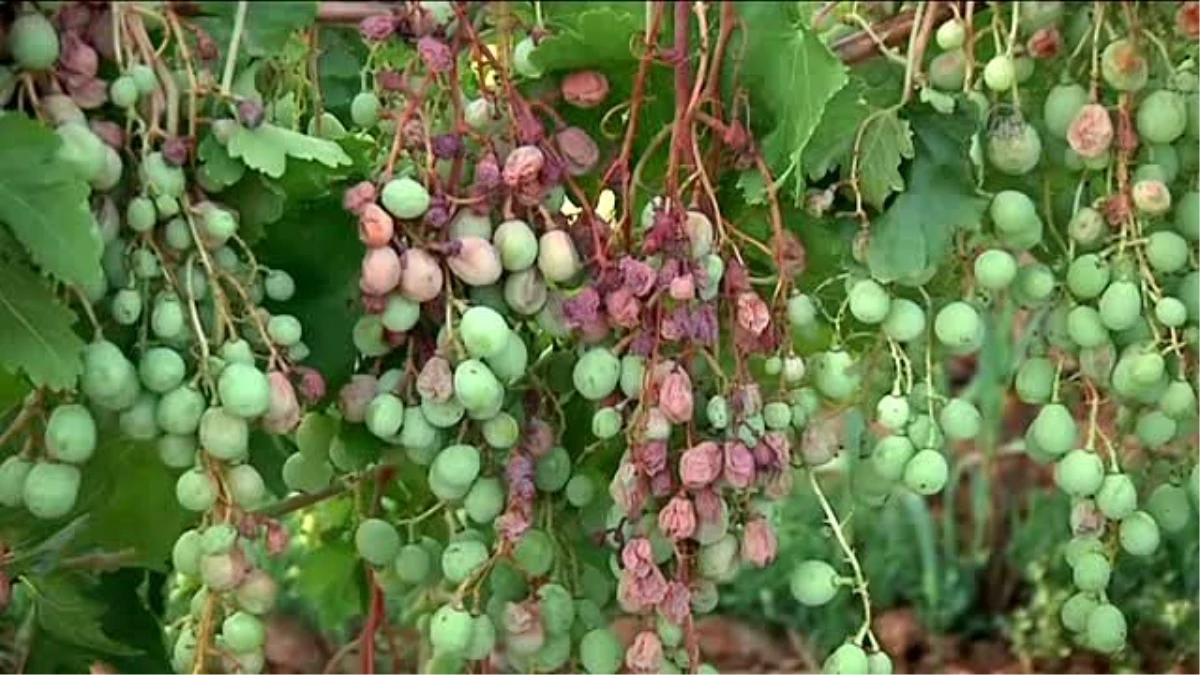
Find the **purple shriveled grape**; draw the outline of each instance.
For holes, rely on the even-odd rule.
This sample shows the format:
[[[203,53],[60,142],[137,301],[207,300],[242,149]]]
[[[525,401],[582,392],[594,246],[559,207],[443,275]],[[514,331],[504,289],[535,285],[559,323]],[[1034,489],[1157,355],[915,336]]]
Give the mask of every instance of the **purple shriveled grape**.
[[[297,399],[295,390],[285,374],[277,371],[273,371],[268,374],[268,379],[270,386],[270,395],[268,411],[263,418],[263,425],[266,430],[275,434],[285,434],[291,432],[299,424],[301,410]]]
[[[605,310],[607,319],[612,325],[627,328],[634,328],[640,325],[641,303],[627,287],[619,287],[605,295]]]
[[[595,107],[604,101],[609,91],[609,84],[605,75],[598,71],[586,70],[571,73],[564,77],[560,85],[560,89],[564,99],[573,106],[586,109]]]
[[[362,422],[365,418],[367,407],[376,395],[378,381],[374,376],[363,374],[354,374],[349,382],[340,389],[338,400],[340,409],[345,420],[355,423]]]
[[[423,399],[439,402],[448,402],[454,393],[453,384],[453,373],[449,361],[439,356],[434,356],[425,363],[417,377],[416,386],[418,392]]]
[[[1027,41],[1026,48],[1032,58],[1042,60],[1054,59],[1061,51],[1063,46],[1063,39],[1057,27],[1051,26],[1038,29]]]
[[[451,213],[449,205],[444,203],[436,203],[436,200],[427,210],[422,219],[426,224],[435,229],[442,229],[451,220]]]
[[[656,673],[661,671],[664,660],[664,651],[662,642],[657,633],[651,630],[643,630],[637,634],[625,654],[625,663],[631,673],[640,674]]]
[[[525,145],[514,149],[506,158],[502,173],[504,183],[511,188],[515,188],[525,183],[536,180],[545,162],[545,157],[542,151],[535,146]]]
[[[584,288],[574,296],[562,302],[562,312],[566,325],[571,328],[577,328],[600,320],[601,297],[594,287],[589,286]]]
[[[95,135],[111,147],[118,150],[122,148],[124,144],[124,132],[121,126],[114,122],[106,120],[91,119],[89,122],[89,127]]]
[[[720,447],[714,441],[705,441],[687,450],[680,456],[679,469],[680,478],[684,486],[694,490],[714,483],[720,476],[723,468],[723,454]]]
[[[440,74],[449,73],[454,67],[454,53],[450,46],[443,41],[431,36],[426,36],[419,39],[417,43],[417,51],[422,61],[430,71]]]
[[[59,64],[64,70],[89,77],[95,77],[98,71],[99,59],[96,50],[86,42],[76,32],[69,32],[63,35],[62,50],[59,59]]]
[[[65,3],[56,16],[56,21],[61,30],[65,33],[77,33],[85,30],[94,19],[92,8],[84,3]]]
[[[631,450],[631,459],[634,466],[647,476],[653,476],[665,471],[667,464],[668,447],[665,441],[647,441],[634,446]],[[652,407],[647,413],[647,417],[662,414]]]
[[[756,461],[752,452],[741,440],[734,439],[725,441],[723,448],[724,459],[723,476],[726,482],[736,489],[746,489],[754,483],[756,476],[757,468]]]
[[[631,257],[627,256],[620,259],[617,266],[621,276],[621,283],[633,293],[636,297],[643,298],[650,294],[654,287],[656,276],[654,269],[644,262]]]
[[[684,492],[672,498],[660,511],[658,515],[658,526],[663,535],[672,540],[681,540],[691,537],[696,527],[696,515],[694,505]]]
[[[460,135],[452,133],[437,134],[432,140],[431,144],[434,156],[440,159],[451,159],[460,154],[463,149],[463,141]]]
[[[363,19],[358,26],[359,33],[363,40],[369,42],[382,42],[388,39],[395,33],[397,26],[397,20],[390,14],[377,14]]]
[[[746,561],[759,568],[766,567],[775,560],[778,550],[778,539],[769,522],[762,518],[756,518],[745,523],[741,548],[741,557]]]
[[[685,424],[692,419],[694,405],[691,380],[686,371],[682,369],[675,369],[664,377],[658,392],[658,406],[669,421],[676,424]]]
[[[177,167],[182,166],[187,163],[190,152],[189,142],[186,138],[175,136],[167,139],[163,144],[162,149],[162,153],[165,160],[169,165]]]
[[[246,127],[250,129],[257,129],[265,120],[265,111],[263,107],[259,102],[248,99],[243,99],[237,105],[237,112],[239,121]]]
[[[308,403],[314,403],[324,398],[326,391],[325,379],[320,372],[308,366],[294,366],[291,371],[291,375],[296,379],[296,388],[301,397]]]
[[[568,127],[558,132],[555,136],[555,141],[566,163],[567,172],[574,176],[584,175],[594,169],[599,160],[599,148],[595,142],[584,130],[577,127]]]
[[[377,189],[370,181],[362,181],[346,189],[343,195],[343,208],[353,213],[359,213],[369,204],[374,202],[377,198]]]
[[[404,76],[401,72],[393,70],[381,70],[376,73],[376,83],[380,89],[385,92],[403,92],[407,88]]]
[[[95,109],[105,104],[108,100],[108,88],[105,82],[97,77],[70,73],[63,73],[61,79],[66,91],[79,108],[86,110]]]

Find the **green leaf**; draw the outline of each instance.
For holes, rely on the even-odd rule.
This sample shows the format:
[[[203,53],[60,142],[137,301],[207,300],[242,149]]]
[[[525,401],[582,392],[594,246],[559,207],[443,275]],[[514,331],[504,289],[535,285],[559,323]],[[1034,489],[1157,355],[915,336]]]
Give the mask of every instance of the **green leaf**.
[[[907,188],[871,226],[871,238],[868,250],[868,262],[872,275],[882,281],[913,280],[941,261],[949,250],[953,236],[958,229],[976,226],[988,202],[975,191],[969,153],[970,139],[977,127],[972,105],[957,105],[954,115],[943,115],[926,104],[911,108],[909,119],[912,126],[915,156],[908,169]]]
[[[346,542],[330,540],[313,549],[297,562],[298,572],[295,583],[296,592],[311,603],[316,610],[321,625],[337,626],[360,614],[361,570],[360,558],[352,545]]]
[[[266,57],[281,53],[293,31],[309,28],[316,20],[318,3],[314,1],[300,2],[294,0],[266,3],[252,2],[248,5],[241,53],[251,57]],[[238,4],[237,2],[225,2],[211,1],[200,3],[201,11],[208,16],[202,17],[200,23],[221,47],[221,53],[225,54]]]
[[[803,162],[806,174],[810,180],[818,180],[831,171],[840,167],[844,169],[848,168],[855,137],[860,125],[871,112],[863,96],[863,84],[856,77],[830,99],[803,155]]]
[[[220,198],[222,202],[238,211],[240,216],[239,230],[243,238],[249,243],[255,243],[262,238],[265,226],[278,220],[283,216],[286,199],[285,191],[275,182],[257,173],[250,173],[230,188],[222,192]]]
[[[744,201],[750,205],[763,205],[767,203],[767,193],[765,180],[761,172],[756,169],[751,169],[746,171],[741,172],[738,176],[736,184],[743,196]]]
[[[69,283],[85,284],[100,275],[100,260],[103,249],[102,241],[93,231],[93,220],[88,207],[89,186],[75,176],[71,167],[56,156],[61,141],[56,133],[40,123],[18,114],[10,114],[0,118],[0,218],[28,250],[35,263],[45,271]]]
[[[204,165],[209,176],[215,181],[224,186],[232,185],[241,179],[245,173],[245,166],[229,155],[225,147],[220,144],[212,134],[207,134],[197,148],[197,156]]]
[[[847,69],[818,36],[796,22],[787,4],[761,2],[736,5],[745,25],[745,34],[733,38],[735,42],[747,35],[746,53],[741,62],[745,86],[759,99],[773,118],[775,124],[762,138],[762,147],[777,179],[792,171],[793,197],[798,204],[803,195],[804,175],[800,168],[804,151],[820,121],[826,104],[848,81]]]
[[[116,655],[133,655],[141,652],[107,637],[102,627],[102,618],[105,613],[104,605],[84,594],[88,585],[86,576],[64,572],[57,572],[51,575],[40,577],[23,577],[31,592],[38,627],[50,635],[69,644]]]
[[[881,209],[891,192],[903,190],[905,184],[899,170],[902,159],[913,157],[912,131],[907,121],[902,119],[892,110],[879,114],[869,121],[863,134],[860,152],[859,175],[860,190],[868,203]]]
[[[335,167],[352,164],[352,160],[336,142],[317,138],[266,123],[253,130],[240,126],[234,132],[226,147],[231,157],[240,158],[248,166],[276,179],[284,175],[288,157],[315,161],[329,167]]]
[[[630,48],[632,36],[643,28],[644,18],[641,5],[629,3],[551,3],[546,5],[548,22],[557,28],[553,33],[541,41],[531,55],[531,60],[546,73],[590,67],[609,62],[637,61]]]
[[[35,386],[46,386],[56,390],[66,389],[73,386],[82,369],[82,352],[85,343],[71,330],[75,320],[75,314],[62,304],[32,272],[10,263],[0,262],[0,365],[10,372],[23,371]]]

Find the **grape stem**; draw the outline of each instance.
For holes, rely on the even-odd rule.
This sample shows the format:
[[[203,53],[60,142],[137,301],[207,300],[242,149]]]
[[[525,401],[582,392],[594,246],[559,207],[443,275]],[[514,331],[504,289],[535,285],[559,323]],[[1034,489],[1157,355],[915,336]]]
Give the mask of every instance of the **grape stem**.
[[[810,470],[808,474],[810,483],[825,515],[826,521],[832,530],[837,541],[853,573],[854,590],[860,597],[863,607],[864,619],[855,636],[855,642],[860,644],[866,635],[873,645],[876,641],[870,627],[872,618],[868,585],[856,555],[847,540],[837,516],[824,493],[814,472]]]
[[[37,388],[28,395],[25,400],[23,406],[17,415],[6,429],[0,435],[0,447],[2,447],[10,441],[15,434],[21,430],[33,419],[40,408],[43,392],[42,388]]]
[[[380,464],[352,480],[334,485],[317,492],[297,495],[260,508],[253,511],[256,515],[271,518],[276,518],[303,509],[341,494],[351,488],[353,483],[370,479],[378,475],[396,468],[394,464]]]
[[[245,26],[245,21],[249,3],[245,0],[239,0],[237,7],[222,77],[220,90],[222,95],[229,96],[231,88],[239,50]]]

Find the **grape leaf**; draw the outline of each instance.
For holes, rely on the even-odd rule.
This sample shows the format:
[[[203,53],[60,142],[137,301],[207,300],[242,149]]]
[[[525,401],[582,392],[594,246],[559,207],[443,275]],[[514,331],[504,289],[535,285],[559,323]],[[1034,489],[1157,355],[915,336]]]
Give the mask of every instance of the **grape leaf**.
[[[308,28],[316,21],[318,2],[311,1],[282,1],[266,3],[248,3],[241,53],[249,57],[266,57],[279,53],[285,46],[293,31]],[[201,11],[207,16],[199,17],[198,22],[222,48],[223,55],[232,33],[232,27],[238,4],[234,2],[209,1],[199,3]]]
[[[321,625],[336,626],[361,613],[361,570],[360,559],[352,545],[346,542],[329,540],[314,549],[297,562],[298,572],[295,582],[295,589],[301,596],[309,601],[318,614]]]
[[[106,635],[102,627],[102,618],[105,613],[104,605],[84,594],[82,589],[87,582],[87,576],[65,572],[56,572],[49,575],[37,577],[22,577],[31,592],[38,628],[69,644],[99,651],[106,654],[133,655],[141,651],[115,641]]]
[[[199,144],[197,150],[198,157],[203,164],[209,177],[221,185],[228,187],[242,178],[245,173],[245,166],[229,155],[225,147],[220,144],[212,134],[207,134]]]
[[[277,179],[284,175],[288,157],[316,161],[330,168],[353,164],[351,159],[337,142],[313,137],[264,122],[254,130],[239,125],[225,146],[231,157],[240,158],[249,167]]]
[[[871,238],[868,250],[868,262],[872,275],[881,281],[912,280],[941,261],[949,249],[954,233],[959,229],[974,226],[982,216],[987,201],[975,192],[969,154],[970,139],[977,129],[973,105],[957,105],[953,115],[940,114],[927,104],[912,107],[908,117],[912,126],[915,156],[908,169],[907,188],[871,226]]]
[[[250,173],[231,187],[221,193],[221,198],[224,203],[236,209],[240,215],[239,230],[242,237],[249,243],[255,243],[262,238],[265,226],[277,220],[283,216],[286,197],[284,191],[277,183],[257,173]]]
[[[850,155],[859,126],[871,112],[863,96],[863,85],[856,77],[830,99],[803,155],[803,164],[809,180],[818,180],[834,169],[848,167]]]
[[[319,43],[322,53],[320,60],[320,88],[325,108],[337,114],[340,119],[349,119],[350,103],[354,96],[362,90],[360,74],[361,64],[366,61],[367,49],[357,31],[351,27],[323,26],[320,31]]]
[[[790,172],[794,202],[799,203],[803,195],[804,173],[800,168],[804,151],[820,121],[827,103],[848,81],[848,70],[817,36],[795,22],[786,3],[738,3],[737,8],[746,25],[745,30],[750,37],[746,44],[746,53],[741,63],[745,85],[772,115],[775,124],[762,138],[762,147],[777,180]],[[741,38],[735,35],[734,44]]]
[[[547,18],[554,31],[540,42],[530,57],[533,63],[547,73],[595,66],[606,62],[637,61],[630,48],[632,36],[643,27],[644,19],[641,13],[641,6],[628,3],[588,3],[553,3],[546,6],[549,11]]]
[[[103,248],[100,238],[93,233],[93,220],[88,207],[89,186],[75,176],[71,168],[56,156],[61,141],[53,131],[40,123],[18,114],[10,114],[0,118],[0,218],[29,252],[35,263],[45,271],[69,283],[84,284],[100,275],[100,260]]]
[[[893,111],[885,111],[871,119],[862,133],[859,167],[859,184],[864,200],[877,208],[883,208],[885,201],[892,191],[904,190],[904,180],[899,170],[902,160],[913,157],[912,131],[908,121],[902,119]]]
[[[71,330],[75,320],[75,314],[62,304],[33,273],[12,263],[0,263],[0,365],[10,372],[23,371],[36,386],[47,386],[55,390],[71,388],[82,370],[82,352],[85,343]]]

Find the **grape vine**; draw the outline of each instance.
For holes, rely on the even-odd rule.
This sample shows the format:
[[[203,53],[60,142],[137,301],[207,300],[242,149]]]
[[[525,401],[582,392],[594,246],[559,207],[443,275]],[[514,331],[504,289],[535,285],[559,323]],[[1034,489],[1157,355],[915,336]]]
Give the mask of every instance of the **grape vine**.
[[[1110,655],[1126,648],[1129,626],[1108,588],[1127,560],[1155,555],[1166,537],[1195,537],[1200,207],[1200,10],[1197,3],[729,3],[503,3],[424,1],[386,3],[21,2],[4,7],[0,75],[0,408],[3,604],[22,585],[47,632],[47,592],[78,540],[102,549],[104,565],[167,569],[164,656],[175,672],[263,672],[268,614],[296,580],[280,562],[300,551],[353,550],[363,619],[328,666],[353,653],[360,671],[661,673],[710,672],[695,627],[742,568],[777,566],[799,605],[819,607],[845,592],[861,603],[861,621],[822,661],[823,672],[890,674],[894,665],[875,633],[869,581],[858,558],[854,524],[902,490],[938,501],[965,452],[1021,452],[1046,467],[1073,506],[1061,533],[1075,591],[1059,618],[1079,647]],[[807,490],[818,500],[832,551],[826,559],[779,560],[779,502]],[[1034,410],[1023,438],[1001,444],[1002,407],[1010,394]],[[104,654],[121,645],[97,626],[74,636],[55,635]],[[420,628],[415,662],[396,641],[397,620]],[[136,530],[146,517],[163,521],[143,532],[79,534],[102,522]],[[962,362],[980,364],[969,387],[952,380]],[[615,630],[614,617],[633,618],[631,635]],[[145,485],[120,478],[135,463]]]

